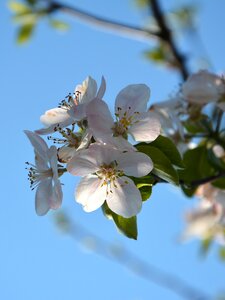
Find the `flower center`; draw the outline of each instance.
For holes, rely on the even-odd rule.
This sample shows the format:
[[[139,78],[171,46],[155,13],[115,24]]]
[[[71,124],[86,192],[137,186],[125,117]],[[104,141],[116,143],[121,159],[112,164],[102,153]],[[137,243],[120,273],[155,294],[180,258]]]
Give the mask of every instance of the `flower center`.
[[[53,175],[52,169],[41,170],[39,169],[34,165],[28,162],[25,163],[31,167],[25,169],[29,170],[28,171],[28,179],[30,182],[30,187],[32,190],[36,188],[40,182],[42,180],[46,178],[50,178],[54,176]]]
[[[115,187],[117,187],[117,186],[115,182],[117,178],[123,176],[123,174],[124,174],[122,170],[118,170],[117,167],[118,165],[116,161],[115,161],[108,164],[103,164],[100,168],[96,173],[99,179],[103,181],[102,184],[102,186],[107,186],[107,195],[109,193],[108,188],[110,189],[109,191],[112,192],[111,189],[110,188],[113,183],[114,188]]]
[[[127,135],[129,127],[135,123],[137,123],[136,116],[140,113],[138,112],[134,112],[131,114],[129,110],[131,110],[131,107],[128,108],[128,111],[126,111],[122,114],[121,115],[121,110],[123,110],[119,107],[117,107],[117,113],[115,113],[116,119],[117,120],[115,123],[114,127],[113,128],[112,127],[114,136],[122,136],[127,139]]]
[[[64,144],[64,145],[69,147],[73,147],[77,149],[80,145],[81,137],[82,139],[82,134],[76,133],[74,133],[74,129],[75,125],[73,123],[72,125],[72,129],[68,128],[63,129],[59,126],[57,126],[55,127],[55,131],[60,133],[62,136],[62,138],[57,138],[50,136],[47,137],[48,139],[53,141],[53,143]]]

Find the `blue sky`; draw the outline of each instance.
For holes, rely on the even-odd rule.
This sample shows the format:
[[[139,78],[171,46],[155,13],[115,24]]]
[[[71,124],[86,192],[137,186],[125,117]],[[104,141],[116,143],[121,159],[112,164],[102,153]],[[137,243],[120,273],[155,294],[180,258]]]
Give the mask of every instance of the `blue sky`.
[[[12,22],[5,1],[0,1],[1,19],[0,33],[2,38],[1,46],[1,130],[2,134],[1,149],[1,207],[0,211],[1,237],[0,299],[37,300],[58,299],[127,299],[132,300],[163,299],[175,300],[180,298],[171,292],[143,279],[133,274],[113,261],[109,261],[83,249],[81,244],[64,235],[60,234],[53,222],[54,214],[50,213],[44,217],[37,217],[34,210],[34,192],[30,191],[24,161],[33,161],[33,149],[23,133],[24,129],[34,130],[40,127],[39,116],[46,110],[53,107],[90,74],[100,84],[101,75],[105,76],[107,83],[105,98],[111,108],[120,89],[131,83],[144,83],[150,86],[152,103],[166,99],[179,83],[178,75],[161,67],[152,64],[143,58],[142,54],[151,44],[143,43],[95,30],[69,17],[58,15],[58,18],[66,20],[71,24],[71,30],[65,34],[60,34],[49,28],[45,22],[41,23],[31,43],[20,47],[15,42],[16,27]],[[62,207],[76,223],[81,224],[110,243],[124,247],[147,262],[182,278],[192,285],[212,295],[225,291],[224,266],[219,261],[214,247],[205,259],[199,258],[199,242],[195,241],[185,244],[178,244],[178,238],[184,225],[183,218],[183,211],[192,206],[194,201],[184,197],[173,187],[164,185],[156,187],[150,200],[145,203],[138,217],[139,229],[138,241],[129,240],[119,234],[112,223],[103,217],[101,210],[88,214],[74,200],[74,189],[78,181],[74,178],[66,175],[63,179],[64,198]],[[214,66],[214,71],[225,71],[224,55],[225,45],[221,32],[224,27],[225,2],[201,1],[200,11],[198,23],[200,35]],[[107,2],[100,0],[77,0],[76,5],[97,14],[138,25],[143,25],[143,20],[146,15],[143,11],[138,11],[131,0],[122,1],[116,0]],[[166,8],[181,1],[162,1]]]

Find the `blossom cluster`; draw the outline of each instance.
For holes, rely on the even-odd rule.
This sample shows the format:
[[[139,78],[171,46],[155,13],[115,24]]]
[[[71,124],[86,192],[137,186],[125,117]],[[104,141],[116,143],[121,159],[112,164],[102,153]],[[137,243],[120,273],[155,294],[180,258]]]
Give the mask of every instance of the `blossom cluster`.
[[[207,171],[209,177],[209,183],[201,184],[189,190],[189,195],[196,196],[199,201],[197,206],[187,213],[185,217],[186,223],[186,228],[182,237],[185,240],[194,237],[203,240],[213,239],[225,245],[225,186],[223,181],[210,180],[213,174],[215,174],[215,180],[220,172],[223,179],[225,172],[225,150],[224,130],[221,126],[225,109],[225,79],[221,76],[209,72],[205,70],[201,70],[188,78],[180,87],[178,92],[171,99],[155,104],[151,108],[159,117],[161,121],[164,133],[175,141],[181,153],[184,154],[184,162],[188,166],[185,175],[194,178],[199,169],[199,177],[207,177]],[[198,155],[198,161],[195,161],[195,154]],[[196,148],[192,152],[190,148]],[[190,186],[190,181],[186,184]],[[190,155],[190,160],[187,159]],[[188,169],[190,170],[188,175]]]
[[[103,76],[99,88],[95,80],[89,76],[55,108],[46,111],[40,118],[44,128],[33,131],[24,131],[34,148],[35,156],[35,164],[28,163],[29,177],[32,189],[36,187],[35,208],[38,215],[44,215],[51,209],[58,209],[61,205],[63,196],[60,178],[65,172],[81,177],[80,181],[74,192],[76,202],[80,203],[86,212],[90,212],[102,207],[105,214],[113,219],[119,229],[129,237],[136,238],[136,215],[140,212],[143,202],[150,197],[153,185],[164,182],[168,182],[180,186],[185,195],[189,197],[196,196],[199,200],[199,205],[186,215],[186,228],[183,234],[183,239],[197,237],[203,240],[212,239],[225,243],[225,136],[223,127],[225,106],[225,79],[221,76],[202,70],[190,76],[179,88],[175,96],[166,101],[155,103],[148,108],[148,103],[150,96],[150,88],[144,84],[131,84],[122,89],[116,97],[113,116],[105,100],[106,83]],[[49,148],[45,140],[44,136],[53,144]]]
[[[225,109],[225,79],[217,74],[211,73],[206,70],[201,70],[196,73],[192,74],[180,87],[178,91],[168,100],[152,105],[151,110],[155,112],[158,116],[162,125],[162,128],[165,134],[171,138],[175,142],[182,153],[192,144],[188,142],[187,128],[189,129],[195,123],[197,124],[201,118],[206,117],[205,113],[207,110],[209,105],[213,106],[224,113]]]
[[[28,163],[29,177],[32,189],[37,187],[35,198],[35,206],[37,215],[44,215],[51,209],[56,209],[61,206],[63,195],[59,177],[66,171],[75,176],[82,176],[75,192],[75,200],[82,205],[85,211],[90,212],[100,207],[106,202],[112,212],[125,218],[129,218],[138,214],[142,206],[141,194],[131,177],[142,177],[147,175],[153,170],[153,163],[150,157],[144,153],[138,151],[133,145],[137,142],[151,143],[160,135],[161,125],[155,114],[147,110],[147,105],[150,95],[150,88],[144,84],[135,84],[129,85],[120,91],[116,98],[114,118],[111,114],[107,103],[103,100],[106,88],[105,78],[102,78],[99,89],[95,80],[89,76],[81,84],[76,86],[74,93],[69,95],[55,108],[46,111],[40,118],[44,128],[33,131],[24,130],[33,147],[35,154],[35,165]],[[55,143],[49,148],[42,136],[47,135],[49,141]]]

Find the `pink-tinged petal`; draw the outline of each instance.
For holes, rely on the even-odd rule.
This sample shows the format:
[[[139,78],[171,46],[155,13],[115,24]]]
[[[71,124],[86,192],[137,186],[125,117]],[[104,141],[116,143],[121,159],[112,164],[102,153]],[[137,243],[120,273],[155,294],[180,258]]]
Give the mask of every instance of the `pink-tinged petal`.
[[[41,123],[47,127],[48,127],[55,124],[65,122],[67,119],[68,121],[69,116],[67,112],[68,111],[67,109],[59,108],[54,108],[45,112],[45,114],[40,117],[40,119]]]
[[[136,152],[132,151],[133,152],[122,153],[118,159],[117,158],[118,167],[116,167],[120,170],[123,170],[125,174],[129,176],[140,177],[144,176],[148,174],[152,171],[153,167],[153,164],[150,158],[145,154],[140,152]]]
[[[40,156],[42,161],[48,161],[47,150],[48,152],[48,147],[45,141],[37,134],[33,132],[26,130],[24,130],[24,132],[30,141],[32,145],[34,148],[36,154]]]
[[[54,180],[54,185],[52,191],[52,195],[50,204],[50,208],[53,209],[57,209],[61,206],[63,195],[62,191],[62,187],[60,182],[57,178],[57,180]]]
[[[71,124],[75,123],[75,120],[73,118],[68,115],[70,117],[63,122],[59,123],[57,123],[52,125],[47,128],[43,128],[41,129],[35,130],[36,133],[40,135],[45,135],[55,132],[55,131],[57,127],[64,128],[71,125]]]
[[[132,180],[127,177],[124,176],[119,178],[115,181],[115,184],[111,184],[110,192],[108,193],[106,201],[110,209],[117,214],[122,216],[126,218],[129,218],[136,215],[140,212],[142,205],[142,201],[140,192],[135,185]]]
[[[86,111],[88,122],[89,127],[96,138],[102,138],[102,136],[106,135],[112,136],[112,127],[114,126],[114,122],[108,107],[106,103],[105,102],[101,100],[96,98],[88,104]]]
[[[75,193],[75,200],[79,203],[83,205],[83,209],[87,212],[90,212],[95,210],[101,206],[104,202],[106,198],[106,186],[102,184],[101,180],[98,179],[98,177],[90,176],[85,176],[80,182]]]
[[[151,142],[155,140],[160,134],[161,129],[161,125],[157,117],[150,112],[144,112],[146,113],[142,113],[136,118],[136,122],[133,123],[130,127],[128,131],[133,137],[136,141]]]
[[[78,151],[68,163],[67,166],[67,171],[72,174],[76,176],[86,176],[86,175],[94,173],[99,170],[99,163],[96,159],[96,158],[90,150],[91,149],[85,149],[87,150],[82,150]]]
[[[97,93],[96,97],[100,99],[102,99],[105,93],[106,89],[106,82],[104,77],[102,75],[101,84]]]
[[[51,208],[50,206],[52,194],[52,179],[48,178],[49,179],[42,180],[39,184],[36,191],[35,200],[35,208],[37,215],[42,216],[46,214],[49,210]]]
[[[147,103],[149,99],[150,95],[150,91],[149,87],[144,84],[132,84],[134,85],[129,85],[120,91],[116,98],[115,107],[115,113],[119,114],[121,118],[125,112],[129,115],[131,115],[135,112],[142,112],[146,111],[147,107]]]

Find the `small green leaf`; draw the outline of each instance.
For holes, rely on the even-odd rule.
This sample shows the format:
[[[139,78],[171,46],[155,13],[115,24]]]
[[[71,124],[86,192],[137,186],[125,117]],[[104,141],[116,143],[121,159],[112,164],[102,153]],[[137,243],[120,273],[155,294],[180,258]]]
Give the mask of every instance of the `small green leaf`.
[[[25,0],[29,5],[34,6],[37,2],[37,0]]]
[[[54,28],[61,31],[65,31],[69,29],[69,25],[67,23],[57,20],[50,20],[50,25]]]
[[[10,10],[11,10],[16,13],[21,13],[30,12],[30,8],[26,5],[20,2],[12,1],[11,0],[8,4]]]
[[[183,170],[179,170],[179,175],[181,180],[182,179],[187,185],[192,182],[192,181],[201,179],[215,174],[215,170],[214,169],[209,162],[208,157],[207,148],[203,145],[189,150],[185,152],[184,156],[184,160],[185,169]]]
[[[144,153],[149,156],[152,160],[153,162],[154,168],[152,172],[155,175],[166,181],[167,181],[176,185],[179,185],[179,180],[177,172],[174,168],[171,162],[163,152],[159,149],[148,144],[140,144],[136,145],[136,147],[139,151]]]
[[[29,23],[31,24],[25,24],[20,27],[18,33],[17,38],[17,42],[20,44],[27,42],[31,37],[34,29],[34,23]]]
[[[208,252],[211,246],[213,241],[212,237],[208,237],[210,238],[207,238],[203,240],[202,241],[200,249],[200,255],[205,256]]]
[[[185,167],[184,166],[181,156],[178,150],[172,140],[164,136],[160,135],[155,141],[151,142],[151,146],[153,146],[161,150],[167,157],[171,162],[172,164],[181,168]]]
[[[221,189],[225,189],[225,178],[222,178],[215,180],[212,182],[210,183],[215,187]]]
[[[219,250],[219,256],[221,260],[225,262],[225,247],[221,247]]]
[[[147,175],[139,178],[133,177],[129,177],[132,179],[139,190],[141,194],[142,200],[143,201],[145,201],[149,199],[151,195],[152,191],[152,186],[155,181],[155,180],[151,175]]]
[[[123,234],[129,238],[137,240],[138,233],[137,226],[137,220],[136,216],[134,216],[130,218],[125,218],[116,214],[110,210],[106,203],[104,203],[104,205],[102,207],[103,212],[107,218],[112,219],[114,222],[118,230]]]

